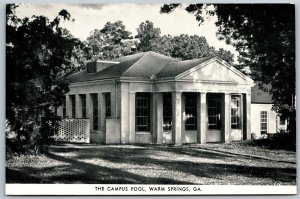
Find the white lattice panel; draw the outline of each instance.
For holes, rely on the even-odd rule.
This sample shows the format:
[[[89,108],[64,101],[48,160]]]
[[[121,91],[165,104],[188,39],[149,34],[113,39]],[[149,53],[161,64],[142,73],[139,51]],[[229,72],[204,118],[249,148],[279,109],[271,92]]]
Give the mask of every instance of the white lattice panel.
[[[58,132],[54,137],[55,140],[58,141],[69,142],[88,143],[90,142],[90,124],[89,119],[63,119],[63,120],[59,122],[59,127]]]

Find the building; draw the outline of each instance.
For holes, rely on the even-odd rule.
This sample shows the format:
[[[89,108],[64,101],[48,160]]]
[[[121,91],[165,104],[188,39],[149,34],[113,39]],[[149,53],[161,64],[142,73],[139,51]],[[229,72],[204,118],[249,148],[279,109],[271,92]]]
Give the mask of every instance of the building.
[[[257,84],[252,88],[251,109],[251,124],[252,122],[251,129],[253,137],[254,138],[260,138],[265,136],[268,134],[273,134],[278,132],[281,130],[286,130],[287,128],[287,120],[281,116],[273,110],[272,109],[273,102],[272,101],[271,95],[267,92],[259,88],[258,84]],[[270,85],[264,85],[265,89],[269,90],[270,89]]]
[[[235,140],[251,139],[251,88],[254,84],[252,79],[243,74],[232,66],[217,57],[209,57],[183,61],[152,52],[144,52],[119,58],[112,61],[98,61],[88,64],[86,70],[79,72],[68,77],[70,84],[70,90],[66,97],[66,102],[58,111],[59,115],[68,118],[89,118],[90,132],[90,141],[97,143],[119,143],[123,144],[146,143],[159,143],[173,144],[219,142],[228,142]]]

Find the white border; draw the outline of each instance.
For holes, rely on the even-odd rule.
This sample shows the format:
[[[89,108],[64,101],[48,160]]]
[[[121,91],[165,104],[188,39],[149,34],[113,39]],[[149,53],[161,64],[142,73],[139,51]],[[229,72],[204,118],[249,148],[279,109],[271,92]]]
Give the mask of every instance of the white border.
[[[0,114],[0,127],[2,130],[4,136],[5,122],[5,51],[5,4],[14,2],[16,3],[48,3],[38,0],[5,0],[0,2],[1,6],[0,19],[1,19],[0,40],[0,44],[2,47],[0,49],[0,69],[1,73],[0,94],[1,99],[0,104],[0,110],[2,114]],[[2,182],[0,198],[8,198],[12,199],[17,198],[19,199],[23,197],[5,196],[5,187],[8,195],[12,188],[15,193],[20,192],[19,188],[24,189],[25,188],[33,194],[39,191],[35,184],[5,184],[5,139],[0,139],[0,143],[2,147],[1,161],[0,162],[1,168],[0,174]],[[297,36],[300,30],[298,25],[300,18],[300,3],[296,0],[224,0],[189,0],[185,3],[199,2],[200,3],[291,3],[296,4],[296,34]],[[170,0],[110,0],[63,0],[65,1],[57,0],[51,0],[47,2],[50,3],[118,3],[130,2],[135,3],[158,3],[179,2],[183,2],[183,0],[178,1]],[[72,192],[76,191],[76,187],[93,187],[93,185],[58,185],[38,184],[39,187],[45,186],[44,189],[48,189],[48,192],[52,193],[57,192],[51,188],[54,186],[65,192],[59,195],[67,195],[66,193],[70,188]],[[289,195],[284,196],[280,195],[264,196],[257,196],[258,193],[254,193],[253,188],[255,186],[243,186],[246,189],[250,189],[253,191],[250,196],[239,196],[237,197],[250,198],[264,198],[268,197],[273,198],[298,198],[298,195]],[[257,186],[255,190],[260,192],[265,189],[270,191],[270,194],[274,194],[285,189],[290,189],[286,186],[278,185],[280,186]],[[212,185],[207,189],[213,189],[213,195],[215,195],[226,186]],[[300,43],[298,38],[296,38],[296,62],[299,63],[300,55],[298,48]],[[228,186],[227,189],[230,189],[237,194],[241,190],[241,186]],[[209,199],[224,198],[232,199],[233,196],[210,196]],[[299,84],[297,80],[296,92],[300,91]],[[299,69],[296,72],[296,80],[300,75]],[[54,196],[50,197],[36,197],[34,198],[54,198]],[[245,190],[245,192],[239,194],[244,195],[250,191]],[[294,190],[296,190],[297,186],[290,186]],[[300,104],[300,99],[297,97],[297,103]],[[297,135],[297,142],[299,142],[299,135]],[[297,182],[299,182],[299,175],[297,175]],[[298,130],[300,126],[298,121],[297,128]],[[299,143],[297,146],[297,152],[299,149]],[[297,159],[299,159],[299,153],[297,153]],[[207,186],[202,185],[203,190]],[[87,197],[81,196],[80,198],[89,198]],[[68,196],[59,198],[69,198]],[[169,197],[174,199],[174,195]],[[35,194],[39,196],[43,194]],[[117,198],[110,196],[109,198]],[[297,164],[297,169],[300,167]],[[26,195],[24,198],[29,198]],[[288,192],[292,193],[292,190]],[[168,195],[172,195],[169,192]],[[183,195],[182,198],[186,198]],[[107,199],[108,197],[102,197]],[[122,198],[128,198],[127,196]]]
[[[297,194],[297,187],[295,186],[280,185],[276,186],[258,185],[198,185],[138,185],[110,184],[6,184],[6,194],[9,195],[246,195],[290,195]],[[150,187],[154,188],[161,189],[160,191],[156,190],[150,190]],[[117,188],[120,191],[116,191]]]

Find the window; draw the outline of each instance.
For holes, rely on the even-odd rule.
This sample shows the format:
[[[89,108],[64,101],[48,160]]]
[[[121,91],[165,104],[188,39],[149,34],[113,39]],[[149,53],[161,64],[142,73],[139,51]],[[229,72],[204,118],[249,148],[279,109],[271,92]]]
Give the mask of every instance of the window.
[[[231,128],[234,129],[240,129],[241,127],[240,121],[241,113],[241,109],[240,98],[241,100],[240,96],[238,96],[234,95],[236,96],[231,96]]]
[[[86,118],[86,95],[84,94],[82,95],[80,95],[81,101],[81,106],[82,114],[82,118]]]
[[[150,95],[147,93],[137,93],[136,96],[136,131],[150,131]]]
[[[278,118],[280,119],[279,123],[280,122],[279,124],[281,125],[285,125],[285,119],[286,121],[285,117],[281,116]]]
[[[105,93],[105,108],[106,112],[104,113],[106,113],[106,117],[111,117],[111,93]]]
[[[163,96],[163,130],[167,131],[168,130],[172,130],[172,94],[170,93],[164,93]]]
[[[98,122],[98,95],[96,94],[92,94],[92,98],[93,112],[93,130],[98,130],[99,127]]]
[[[221,128],[221,104],[220,97],[216,95],[210,95],[207,101],[208,109],[208,129],[215,130],[220,130]]]
[[[71,114],[72,118],[76,118],[76,106],[75,95],[70,95],[71,105]]]
[[[268,120],[267,115],[267,111],[261,111],[260,114],[260,124],[261,134],[267,134],[267,118]]]
[[[194,93],[185,93],[185,119],[186,117],[185,124],[185,130],[197,130],[197,95]]]
[[[64,97],[62,106],[63,110],[63,118],[66,118],[66,98]]]

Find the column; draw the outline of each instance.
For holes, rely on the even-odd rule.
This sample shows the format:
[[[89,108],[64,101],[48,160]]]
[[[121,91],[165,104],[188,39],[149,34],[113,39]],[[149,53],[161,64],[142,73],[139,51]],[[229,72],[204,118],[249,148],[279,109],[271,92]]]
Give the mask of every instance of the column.
[[[201,99],[200,101],[201,97],[200,93],[197,93],[197,143],[201,143],[201,129],[200,131],[201,125]]]
[[[129,116],[129,120],[130,118],[129,125],[129,143],[134,144],[136,142],[135,139],[135,132],[136,134],[135,125],[135,101],[136,93],[129,93],[129,111],[130,109]]]
[[[70,95],[66,95],[66,113],[68,118],[72,118],[72,104]]]
[[[199,133],[199,142],[202,144],[206,143],[207,125],[208,118],[207,117],[207,107],[206,98],[206,94],[207,93],[203,92],[201,93],[200,93],[199,110],[200,108],[199,121],[200,119],[199,124],[200,124],[199,127],[200,132]]]
[[[105,102],[104,93],[98,93],[98,124],[100,125],[98,129],[103,132],[105,132]]]
[[[128,144],[129,140],[129,117],[130,111],[136,111],[134,110],[130,110],[129,107],[129,98],[128,83],[122,83],[122,85],[120,87],[120,111],[120,122],[121,140],[121,144]]]
[[[230,105],[231,97],[230,93],[225,93],[224,96],[224,119],[223,117],[224,125],[224,141],[225,143],[229,143],[231,140],[231,114],[230,116],[231,109]]]
[[[111,117],[114,118],[116,117],[116,105],[117,107],[116,99],[116,95],[115,91],[114,91],[110,93],[111,95]]]
[[[158,144],[162,144],[163,140],[163,93],[153,93],[153,110],[152,108],[153,116],[153,142]]]
[[[243,119],[244,117],[244,127],[243,138],[244,140],[249,139],[251,139],[251,94],[248,93],[245,95],[244,96],[245,107],[243,112],[244,116]]]
[[[91,94],[87,94],[86,97],[86,101],[87,105],[86,103],[87,113],[87,118],[89,118],[90,122],[90,129],[93,130],[93,105],[92,98]]]
[[[82,116],[81,112],[82,112],[81,106],[81,102],[80,95],[78,94],[75,95],[75,99],[76,113],[76,118],[81,118]]]
[[[180,92],[173,92],[172,95],[172,119],[173,123],[172,134],[172,138],[173,144],[181,144],[182,140],[181,139],[182,114],[182,106],[181,101],[182,93]]]

